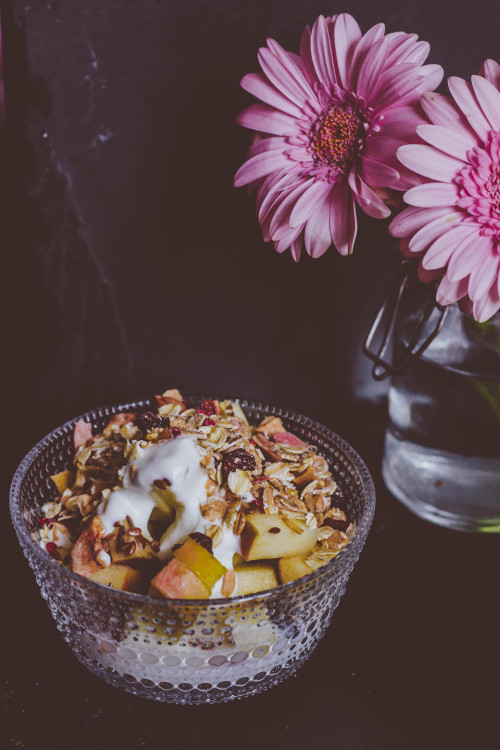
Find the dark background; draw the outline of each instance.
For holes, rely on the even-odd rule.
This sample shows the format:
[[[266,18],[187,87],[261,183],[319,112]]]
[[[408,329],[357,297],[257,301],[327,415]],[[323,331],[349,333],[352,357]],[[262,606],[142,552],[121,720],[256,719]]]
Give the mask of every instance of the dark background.
[[[0,671],[1,748],[168,747],[199,748],[344,748],[354,750],[497,747],[499,627],[497,538],[467,536],[434,528],[412,517],[384,490],[379,474],[385,416],[384,387],[374,385],[360,345],[378,306],[396,279],[399,256],[385,223],[361,218],[354,256],[342,259],[333,249],[320,259],[295,262],[262,243],[251,197],[232,187],[232,176],[245,157],[251,134],[235,125],[236,115],[252,101],[237,85],[243,74],[257,69],[256,51],[269,35],[297,51],[302,28],[320,13],[352,11],[364,30],[382,19],[389,31],[406,30],[432,42],[431,62],[443,64],[446,73],[470,77],[486,57],[500,58],[498,0],[480,0],[461,6],[451,0],[390,0],[335,3],[315,0],[183,0],[104,0],[1,3],[8,125],[1,136],[1,214],[4,321],[4,491],[15,467],[34,442],[58,424],[83,411],[108,402],[131,399],[176,386],[185,392],[210,391],[256,398],[292,407],[335,428],[364,455],[376,479],[379,500],[373,532],[326,638],[298,676],[267,694],[232,705],[189,709],[148,703],[104,686],[78,665],[58,636],[9,527],[2,551],[5,638]]]

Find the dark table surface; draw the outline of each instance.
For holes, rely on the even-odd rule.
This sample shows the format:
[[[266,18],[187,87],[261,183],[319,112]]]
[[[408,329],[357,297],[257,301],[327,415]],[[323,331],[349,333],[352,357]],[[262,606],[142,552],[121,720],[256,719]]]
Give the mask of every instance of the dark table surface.
[[[498,594],[499,537],[446,531],[415,518],[385,491],[378,472],[384,423],[383,408],[361,406],[358,418],[370,426],[357,442],[376,480],[378,495],[375,519],[364,550],[323,641],[297,675],[264,694],[230,704],[194,707],[160,704],[123,693],[99,681],[77,662],[59,635],[10,528],[4,544],[3,648],[0,675],[0,747],[49,748],[180,747],[206,750],[235,748],[344,748],[366,750],[496,747],[498,738],[500,630],[500,604]]]
[[[38,439],[62,422],[103,403],[129,400],[176,386],[187,392],[222,392],[290,407],[332,427],[363,455],[375,477],[378,495],[375,520],[364,551],[324,640],[297,676],[265,694],[233,704],[190,708],[155,704],[119,692],[98,681],[75,660],[55,628],[3,510],[1,651],[0,664],[0,747],[5,748],[146,748],[223,749],[453,750],[498,747],[500,608],[498,590],[500,537],[449,532],[414,518],[383,487],[379,471],[385,425],[384,387],[374,385],[360,345],[380,302],[394,282],[400,256],[384,222],[361,217],[354,255],[344,259],[330,249],[320,260],[303,259],[298,265],[263,244],[248,192],[232,188],[232,176],[244,159],[251,135],[234,124],[237,114],[252,101],[237,85],[242,75],[258,69],[256,52],[268,36],[297,51],[302,28],[320,13],[351,11],[364,29],[383,20],[388,32],[406,30],[432,42],[431,62],[442,64],[447,74],[470,77],[487,57],[498,57],[499,0],[480,0],[462,7],[453,0],[344,0],[341,7],[326,0],[86,0],[81,2],[1,0],[7,124],[0,136],[0,222],[4,313],[2,428],[2,483],[4,498],[16,464]]]

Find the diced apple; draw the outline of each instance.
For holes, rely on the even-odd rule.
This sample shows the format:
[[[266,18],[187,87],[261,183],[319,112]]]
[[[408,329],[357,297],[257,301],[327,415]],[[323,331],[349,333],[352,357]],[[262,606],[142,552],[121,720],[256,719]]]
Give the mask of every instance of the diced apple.
[[[192,570],[182,561],[174,558],[151,580],[151,584],[166,598],[190,599],[206,599],[210,597],[210,590]]]
[[[284,557],[278,561],[278,570],[280,581],[283,584],[293,581],[312,572],[312,569],[305,562],[305,555],[296,555],[298,556]]]
[[[155,502],[155,506],[150,517],[151,520],[161,520],[167,522],[172,522],[175,517],[177,503],[175,494],[169,487],[161,488],[153,484],[150,493]]]
[[[285,431],[283,432],[279,432],[274,434],[274,438],[275,442],[289,445],[295,447],[299,447],[308,448],[307,444],[295,435],[289,432]]]
[[[147,595],[153,598],[163,598],[162,594],[161,594],[151,583],[147,592]]]
[[[136,537],[131,537],[126,534],[122,538],[122,544],[118,544],[118,532],[115,532],[113,537],[109,541],[109,553],[114,564],[131,566],[135,568],[146,567],[157,559],[150,543],[146,542],[143,548],[138,542]],[[130,546],[133,542],[136,546],[130,554],[127,550],[127,542]]]
[[[186,564],[204,583],[208,588],[211,591],[215,583],[226,573],[227,569],[204,547],[188,536],[183,544],[174,551],[174,556]]]
[[[254,562],[252,563],[243,563],[236,566],[235,571],[237,575],[238,584],[237,595],[243,595],[255,593],[273,588],[279,584],[273,564],[266,562]]]
[[[73,483],[74,475],[72,471],[68,470],[64,470],[50,477],[56,487],[57,491],[61,494]]]
[[[92,428],[91,424],[81,419],[75,424],[74,433],[74,445],[76,451],[89,440],[92,436]]]
[[[271,559],[306,554],[311,550],[318,538],[318,529],[312,529],[307,527],[304,520],[293,519],[302,530],[300,534],[292,529],[282,517],[277,515],[257,514],[247,516],[245,527],[241,535],[241,553],[245,560],[250,561],[264,559]]]
[[[107,567],[101,569],[95,573],[89,576],[91,580],[116,589],[138,593],[145,593],[148,583],[148,577],[144,572],[125,565],[120,565],[112,564]]]
[[[97,554],[102,548],[101,540],[102,534],[102,524],[99,518],[95,516],[89,526],[82,532],[71,550],[72,566],[73,571],[85,577],[89,578],[100,570],[101,566],[97,563],[96,558]]]

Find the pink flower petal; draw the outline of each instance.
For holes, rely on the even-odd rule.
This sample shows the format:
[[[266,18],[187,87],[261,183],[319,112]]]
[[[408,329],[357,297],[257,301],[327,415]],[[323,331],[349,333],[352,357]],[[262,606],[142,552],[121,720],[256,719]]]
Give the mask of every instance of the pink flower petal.
[[[332,47],[334,51],[334,58],[336,62],[336,70],[338,82],[347,87],[350,85],[350,72],[354,56],[355,50],[362,37],[361,31],[358,24],[352,16],[343,12],[338,17],[334,24],[333,31]]]
[[[253,104],[242,112],[237,119],[237,123],[244,127],[265,133],[282,136],[295,134],[300,132],[297,119],[288,115],[265,104]]]
[[[446,127],[429,124],[424,124],[417,127],[417,132],[420,137],[429,144],[437,148],[444,153],[467,162],[467,151],[476,145],[474,139],[463,130],[459,132]]]
[[[358,91],[357,83],[359,79],[359,73],[367,56],[370,52],[374,44],[384,36],[385,28],[384,24],[380,23],[369,29],[360,41],[355,50],[351,70],[351,84]]]
[[[244,76],[240,83],[243,89],[265,103],[291,115],[298,118],[302,117],[302,112],[300,108],[293,103],[268,82],[267,78],[262,74],[253,73]]]
[[[429,209],[420,209],[428,212],[428,221],[410,238],[409,247],[412,253],[416,254],[420,254],[426,251],[432,242],[455,226],[460,224],[462,219],[462,212],[451,212],[447,206],[443,208]],[[430,215],[432,210],[441,214],[434,214]]]
[[[385,163],[392,161],[397,164],[396,152],[400,146],[404,145],[404,142],[391,137],[375,135],[367,139],[364,155],[368,158],[377,161],[381,161]]]
[[[393,107],[383,114],[383,118],[380,123],[382,135],[399,139],[407,139],[414,138],[417,127],[425,122],[421,109],[418,105],[409,105],[400,107]]]
[[[257,196],[258,214],[258,218],[261,223],[264,221],[267,215],[277,204],[283,200],[294,190],[301,184],[305,190],[313,181],[313,177],[309,180],[301,181],[290,180],[290,176],[286,173],[280,178],[261,195]]]
[[[323,180],[319,180],[307,187],[307,189],[297,202],[294,207],[290,217],[290,226],[295,227],[307,221],[309,218],[324,201],[330,193],[332,189],[332,185],[328,182]]]
[[[290,74],[290,69],[285,66],[268,48],[261,48],[258,53],[258,58],[263,71],[269,80],[275,87],[279,91],[299,107],[303,107],[308,97],[303,87],[295,80],[295,76]],[[304,78],[304,85],[308,85]],[[302,79],[302,74],[298,71]]]
[[[474,92],[483,112],[493,129],[500,130],[500,93],[495,86],[486,79],[480,76],[473,75],[471,79]]]
[[[444,208],[428,209],[411,207],[404,210],[394,218],[389,227],[390,234],[395,237],[405,237],[413,234],[423,227],[435,218],[443,216],[447,214],[448,210]]]
[[[349,185],[353,191],[355,199],[362,210],[368,215],[378,219],[383,219],[389,217],[391,212],[389,208],[384,202],[360,177],[351,171],[348,178]]]
[[[373,187],[395,187],[399,180],[399,172],[386,165],[368,158],[362,156],[361,161],[360,175],[367,184]]]
[[[411,48],[407,52],[401,62],[411,62],[415,63],[422,66],[429,55],[430,51],[430,43],[423,41],[414,43]]]
[[[418,268],[417,273],[419,280],[423,283],[429,283],[433,281],[438,278],[443,272],[443,268],[431,270],[426,270],[423,266],[421,262]]]
[[[458,130],[464,135],[470,136],[477,146],[479,142],[477,134],[473,131],[468,122],[453,100],[449,97],[433,92],[427,92],[421,96],[421,103],[422,107],[432,123],[457,131]]]
[[[300,57],[303,63],[304,75],[309,84],[313,87],[319,82],[315,69],[311,53],[311,33],[310,28],[306,26],[302,35],[300,45]]]
[[[491,318],[500,308],[500,296],[497,289],[495,289],[495,285],[492,285],[487,293],[473,303],[473,315],[478,322],[485,322]]]
[[[260,137],[255,139],[249,150],[249,157],[266,152],[278,150],[284,151],[288,147],[288,143],[284,138],[275,136],[271,136],[267,137]]]
[[[317,258],[324,254],[332,243],[332,237],[330,231],[329,206],[328,202],[312,214],[305,225],[304,238],[305,247],[309,255],[313,258]]]
[[[498,89],[500,89],[500,65],[495,61],[491,59],[487,59],[483,64],[480,75],[481,74],[489,81]]]
[[[448,206],[452,206],[456,204],[458,197],[458,189],[456,185],[451,183],[445,183],[436,182],[432,183],[427,183],[413,188],[405,193],[403,197],[406,203],[412,206],[421,207]]]
[[[471,85],[462,79],[453,76],[448,79],[449,89],[454,99],[473,129],[484,142],[491,127],[479,106]]]
[[[423,268],[429,270],[445,267],[460,242],[466,242],[468,238],[468,234],[463,225],[458,225],[438,237],[427,251],[422,261]]]
[[[287,235],[291,229],[295,229],[300,223],[293,227],[290,224],[290,217],[297,201],[308,189],[308,183],[301,183],[273,207],[274,211],[270,225],[269,232],[270,236],[273,241],[280,239]]]
[[[305,95],[309,98],[316,99],[314,91],[306,77],[303,62],[299,56],[286,51],[273,39],[268,39],[267,44],[271,52],[284,68],[286,74],[293,78],[297,85],[301,88]]]
[[[252,157],[241,166],[234,178],[234,186],[239,187],[250,183],[278,170],[285,169],[290,166],[291,162],[280,150],[277,150],[258,154]]]
[[[406,96],[412,92],[416,94],[416,90],[421,80],[419,77],[419,68],[412,63],[402,63],[391,68],[387,68],[380,77],[376,85],[370,94],[368,101],[374,108],[375,113],[379,112],[396,102],[401,102]]]
[[[319,16],[316,21],[313,27],[311,37],[311,55],[315,70],[319,80],[329,90],[333,84],[337,82],[331,45],[329,32],[326,20],[323,16]]]
[[[300,260],[300,257],[302,245],[302,237],[297,238],[292,244],[290,249],[291,249],[292,258],[297,262]]]
[[[424,79],[418,87],[418,93],[421,95],[438,87],[442,81],[444,74],[443,68],[439,65],[434,64],[430,64],[420,68],[420,73]]]
[[[463,167],[463,162],[442,153],[430,146],[417,144],[409,144],[400,148],[397,153],[398,158],[405,166],[419,174],[429,178],[444,182],[447,181],[452,181]]]
[[[355,207],[353,198],[348,186],[347,181],[338,181],[335,186],[330,198],[330,231],[335,245],[338,251],[342,255],[347,255],[351,253],[353,248],[357,230],[357,223]]]
[[[436,298],[439,304],[444,305],[452,304],[467,294],[467,281],[466,279],[456,282],[450,282],[446,275],[445,275],[441,281],[436,294]]]
[[[481,262],[474,265],[470,274],[468,292],[470,299],[474,302],[483,297],[495,281],[496,281],[499,269],[499,258],[489,252]]]
[[[486,238],[477,235],[477,228],[473,228],[456,246],[449,261],[447,269],[447,274],[450,281],[454,282],[467,277],[471,273],[471,269],[477,264],[481,264],[490,248],[490,241]]]

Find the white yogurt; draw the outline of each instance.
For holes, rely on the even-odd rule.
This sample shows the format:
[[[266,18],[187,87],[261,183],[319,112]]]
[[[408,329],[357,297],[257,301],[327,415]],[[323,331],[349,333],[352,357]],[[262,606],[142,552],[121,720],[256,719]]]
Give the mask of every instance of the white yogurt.
[[[111,533],[114,529],[115,523],[124,521],[128,515],[135,526],[141,529],[144,536],[151,540],[147,527],[150,515],[155,505],[155,501],[148,492],[138,488],[128,487],[124,487],[110,493],[104,511],[99,514],[104,528],[104,535]],[[101,505],[99,509],[101,512]]]

